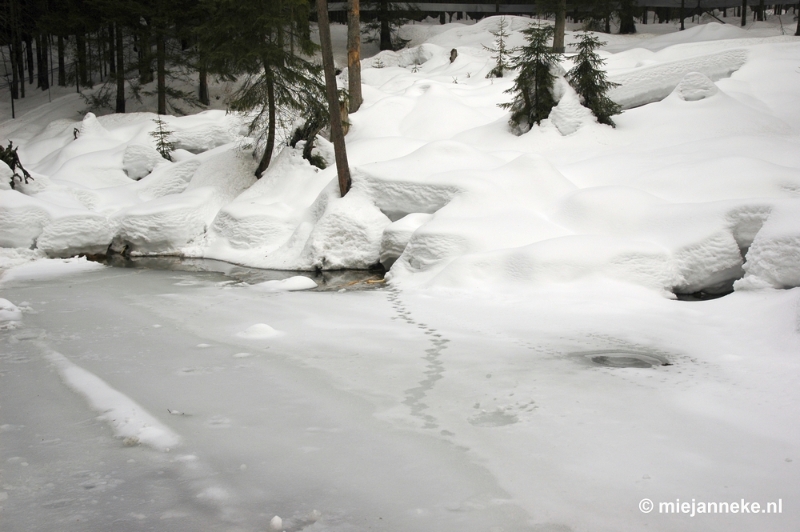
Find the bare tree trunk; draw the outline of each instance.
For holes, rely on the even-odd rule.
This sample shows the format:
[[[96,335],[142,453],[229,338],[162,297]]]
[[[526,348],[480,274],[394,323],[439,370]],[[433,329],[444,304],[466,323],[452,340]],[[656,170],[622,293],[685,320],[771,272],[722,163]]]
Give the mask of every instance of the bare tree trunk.
[[[741,26],[744,27],[746,26],[746,18],[747,4],[747,0],[742,0],[741,15]]]
[[[17,39],[15,47],[18,77],[20,92],[20,98],[25,98],[25,69],[24,65],[23,42],[18,34]]]
[[[326,91],[330,116],[331,132],[331,139],[334,145],[334,150],[341,197],[344,197],[350,189],[351,181],[340,112],[332,49],[327,0],[316,0],[317,7],[320,41],[326,84]]]
[[[565,45],[564,41],[566,20],[566,0],[558,0],[556,7],[553,43],[553,51],[559,53],[565,53]]]
[[[77,57],[78,71],[79,80],[81,86],[89,86],[86,63],[86,52],[85,39],[82,33],[75,34],[77,52],[76,53]]]
[[[685,0],[681,0],[680,11],[680,29],[681,31],[685,30],[684,20],[685,16]]]
[[[109,45],[109,75],[112,76],[116,74],[116,41],[114,24],[109,24],[108,29],[108,33],[109,37],[108,41]]]
[[[13,46],[9,43],[9,49],[10,59],[12,74],[12,84],[11,89],[12,105],[14,99],[19,99],[19,83],[18,72],[15,61],[16,55],[15,47],[16,43],[15,42]]]
[[[800,13],[798,16],[798,23],[796,31],[795,36],[800,36]],[[797,12],[797,9],[796,10]]]
[[[145,84],[153,81],[151,66],[152,64],[151,50],[150,33],[150,26],[148,20],[148,25],[141,27],[139,35],[139,73],[140,83]]]
[[[32,84],[34,79],[34,69],[33,50],[32,39],[31,35],[24,35],[24,39],[26,47],[26,62],[28,71],[29,79],[29,83]]]
[[[265,74],[267,77],[268,113],[268,133],[267,140],[264,152],[255,173],[256,178],[260,178],[268,167],[271,161],[271,157],[273,152],[275,143],[276,121],[276,107],[274,89],[274,81],[270,73],[270,68],[265,62]]]
[[[388,0],[380,0],[378,16],[380,23],[380,44],[379,46],[380,50],[392,50],[393,46],[391,38],[391,31],[389,17],[390,17],[389,10],[389,4]]]
[[[115,38],[116,42],[116,68],[117,66],[116,81],[117,88],[116,95],[116,113],[125,113],[126,102],[125,95],[125,72],[124,59],[123,36],[123,30],[121,25],[116,24]]]
[[[360,39],[360,0],[349,0],[348,5],[348,78],[349,100],[349,112],[355,113],[363,102],[361,82]]]
[[[66,86],[66,75],[65,58],[64,41],[63,37],[59,35],[57,38],[58,71],[58,86]]]
[[[199,85],[198,98],[200,102],[205,105],[209,105],[210,101],[208,89],[208,80],[207,82],[208,74],[207,69],[204,63],[201,62],[201,65],[199,67]]]
[[[37,59],[38,81],[38,85],[43,91],[49,89],[49,82],[47,52],[47,38],[43,35],[38,35],[36,39],[37,43]]]
[[[156,32],[157,58],[157,113],[161,115],[166,115],[166,95],[165,72],[165,62],[166,58],[165,43],[165,39],[163,29],[159,27]]]

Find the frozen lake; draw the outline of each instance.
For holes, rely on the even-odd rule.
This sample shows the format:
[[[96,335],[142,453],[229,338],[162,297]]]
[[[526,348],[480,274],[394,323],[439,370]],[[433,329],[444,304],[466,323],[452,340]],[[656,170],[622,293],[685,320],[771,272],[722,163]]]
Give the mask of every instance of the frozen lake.
[[[274,516],[282,517],[281,530],[334,531],[398,531],[743,530],[792,530],[798,524],[799,475],[797,290],[735,294],[707,302],[674,302],[641,288],[599,284],[590,291],[574,285],[533,293],[408,292],[383,285],[369,290],[330,290],[353,281],[333,278],[324,291],[263,292],[249,284],[266,278],[230,267],[227,272],[102,268],[43,280],[23,270],[4,284],[1,295],[24,311],[18,327],[0,331],[0,518],[3,530],[120,531],[269,530]],[[782,502],[781,515],[666,515],[639,511],[640,499]]]

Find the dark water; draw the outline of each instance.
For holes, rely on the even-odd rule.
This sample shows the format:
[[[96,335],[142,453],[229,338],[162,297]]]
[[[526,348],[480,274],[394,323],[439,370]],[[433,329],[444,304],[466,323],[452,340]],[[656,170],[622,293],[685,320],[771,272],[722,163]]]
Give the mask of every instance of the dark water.
[[[353,290],[370,290],[385,287],[384,279],[385,271],[381,269],[365,270],[305,271],[271,270],[246,267],[212,259],[183,258],[174,256],[128,257],[116,254],[88,258],[113,267],[196,272],[220,273],[236,281],[252,284],[273,280],[281,280],[296,276],[308,277],[317,283],[316,291]]]

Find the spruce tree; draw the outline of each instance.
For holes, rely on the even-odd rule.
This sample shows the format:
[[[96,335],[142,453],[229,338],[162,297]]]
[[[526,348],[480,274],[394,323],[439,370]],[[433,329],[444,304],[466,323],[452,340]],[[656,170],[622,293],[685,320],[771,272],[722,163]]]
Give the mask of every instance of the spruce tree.
[[[615,126],[611,116],[621,113],[621,107],[607,96],[607,91],[619,85],[608,80],[606,72],[601,68],[605,62],[595,51],[599,47],[605,44],[592,34],[585,32],[576,46],[578,53],[575,59],[575,65],[567,74],[567,80],[579,96],[583,105],[590,109],[600,123]]]
[[[156,149],[164,159],[171,161],[171,153],[175,148],[174,144],[169,140],[173,132],[167,129],[166,126],[160,116],[152,121],[156,123],[156,129],[149,134],[156,140]]]
[[[510,124],[515,132],[521,134],[527,132],[535,124],[548,117],[556,102],[552,92],[556,77],[551,71],[559,62],[560,54],[553,51],[548,42],[553,35],[553,26],[534,24],[522,31],[526,38],[526,44],[519,48],[519,54],[514,62],[514,67],[519,70],[514,86],[506,92],[514,95],[513,101],[499,106],[511,110]]]
[[[226,80],[241,79],[242,83],[229,102],[230,110],[246,113],[251,118],[249,132],[259,139],[258,145],[265,147],[255,174],[259,178],[269,165],[276,142],[277,124],[282,117],[291,122],[291,114],[301,112],[308,116],[325,106],[324,85],[321,79],[321,67],[304,58],[311,55],[317,49],[310,37],[296,28],[299,13],[308,13],[309,6],[306,0],[255,0],[244,2],[237,0],[205,0],[204,7],[209,15],[206,23],[198,32],[200,44],[205,51],[209,70]]]
[[[509,36],[507,29],[509,24],[504,17],[500,17],[498,24],[497,29],[490,32],[495,38],[493,47],[484,46],[484,49],[492,53],[492,57],[495,61],[495,67],[487,74],[486,78],[493,78],[495,77],[502,78],[505,72],[512,69],[511,58],[511,54],[513,50],[509,49],[506,42]]]

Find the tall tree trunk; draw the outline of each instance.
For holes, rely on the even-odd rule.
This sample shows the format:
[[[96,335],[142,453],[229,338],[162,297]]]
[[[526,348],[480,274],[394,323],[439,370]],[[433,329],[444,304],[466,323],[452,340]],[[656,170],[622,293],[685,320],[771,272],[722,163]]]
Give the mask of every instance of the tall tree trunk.
[[[553,42],[553,51],[559,53],[565,53],[565,45],[564,41],[566,20],[566,0],[558,0],[556,4],[555,20]]]
[[[800,14],[798,14],[798,22],[796,30],[795,36],[800,36]],[[794,10],[797,11],[797,10],[798,9]]]
[[[109,61],[109,75],[113,77],[116,73],[116,41],[114,24],[109,24],[108,29],[108,35],[109,51],[108,55]]]
[[[685,19],[685,0],[681,0],[680,11],[680,29],[681,31],[685,30],[684,17]]]
[[[619,15],[620,23],[619,34],[632,34],[636,33],[636,30],[634,18],[634,5],[633,0],[621,0],[619,8]]]
[[[742,0],[741,15],[741,27],[745,27],[746,25],[746,18],[747,4],[747,0]]]
[[[26,60],[28,71],[29,79],[29,83],[32,84],[34,80],[34,65],[33,52],[32,35],[26,34],[24,38],[26,46]]]
[[[41,34],[37,36],[37,56],[38,84],[42,90],[49,90],[49,72],[47,54],[47,40],[46,36]]]
[[[78,70],[77,74],[81,86],[89,86],[86,57],[86,44],[84,35],[80,31],[75,35],[76,43],[76,50]]]
[[[764,0],[760,0],[759,3],[757,14],[757,21],[764,21],[765,17],[764,18],[765,12],[765,7]]]
[[[198,71],[199,77],[199,85],[198,98],[200,102],[205,105],[210,105],[210,99],[208,89],[208,80],[207,82],[208,74],[207,69],[204,62],[201,61]]]
[[[348,38],[347,42],[348,52],[348,79],[349,101],[349,112],[355,113],[363,102],[361,82],[361,71],[360,50],[361,46],[360,33],[360,0],[348,0]]]
[[[274,88],[274,81],[271,74],[269,65],[265,62],[264,66],[267,83],[268,109],[268,131],[267,140],[264,152],[255,173],[256,178],[260,178],[268,167],[270,163],[275,143],[276,121],[276,108]]]
[[[16,67],[16,56],[15,45],[13,46],[9,43],[10,65],[12,72],[12,80],[11,93],[12,99],[19,99],[19,82],[18,71]]]
[[[116,24],[115,38],[116,42],[116,67],[117,65],[116,82],[117,87],[116,96],[116,113],[125,113],[125,72],[124,59],[123,36],[123,30],[121,25]]]
[[[25,71],[23,47],[23,42],[18,33],[17,42],[15,46],[16,58],[16,65],[18,76],[20,91],[20,98],[25,98]]]
[[[351,179],[347,157],[339,105],[338,96],[332,49],[327,0],[316,0],[318,15],[320,41],[326,84],[326,91],[330,116],[331,132],[331,139],[333,143],[341,197],[344,197],[351,187]]]
[[[392,50],[393,46],[391,36],[389,5],[389,0],[380,0],[378,16],[380,23],[380,50]]]
[[[141,84],[152,82],[153,78],[151,67],[152,63],[151,52],[150,33],[150,29],[149,25],[140,27],[139,38],[139,78]]]
[[[156,31],[157,49],[157,104],[158,108],[157,112],[162,115],[166,114],[166,95],[165,72],[166,51],[165,50],[165,38],[163,30],[160,26]]]
[[[59,35],[57,38],[58,71],[58,86],[66,86],[66,75],[65,56],[64,41],[63,36]]]

